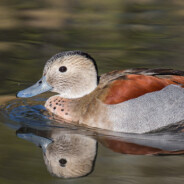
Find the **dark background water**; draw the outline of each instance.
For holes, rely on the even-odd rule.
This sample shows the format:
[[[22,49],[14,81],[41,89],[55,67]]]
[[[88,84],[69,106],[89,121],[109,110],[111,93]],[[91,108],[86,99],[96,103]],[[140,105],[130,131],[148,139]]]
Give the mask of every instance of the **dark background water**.
[[[184,70],[184,1],[180,0],[168,0],[164,1],[156,0],[100,0],[102,1],[92,0],[85,1],[79,0],[33,0],[29,1],[21,0],[0,0],[0,85],[1,104],[8,98],[14,98],[17,91],[37,81],[41,76],[44,63],[53,55],[61,51],[70,50],[81,50],[89,53],[95,58],[98,65],[100,73],[118,69],[141,67],[158,68],[171,68]],[[12,129],[8,128],[2,120],[0,134],[0,183],[6,184],[13,183],[86,183],[177,183],[184,183],[184,161],[183,156],[161,157],[153,157],[122,155],[112,152],[99,145],[99,152],[96,165],[95,170],[89,177],[73,180],[62,180],[49,175],[44,165],[40,150],[32,144],[20,139],[16,138],[15,133]]]

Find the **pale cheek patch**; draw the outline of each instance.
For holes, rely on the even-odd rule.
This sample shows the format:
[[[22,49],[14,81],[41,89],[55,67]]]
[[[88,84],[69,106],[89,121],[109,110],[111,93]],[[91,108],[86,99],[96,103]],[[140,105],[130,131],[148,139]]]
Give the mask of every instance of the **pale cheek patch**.
[[[72,120],[68,106],[68,100],[66,99],[64,99],[58,96],[54,96],[50,98],[46,101],[45,106],[48,110],[54,114],[56,114],[58,116],[62,117],[62,118],[67,120],[72,121]]]

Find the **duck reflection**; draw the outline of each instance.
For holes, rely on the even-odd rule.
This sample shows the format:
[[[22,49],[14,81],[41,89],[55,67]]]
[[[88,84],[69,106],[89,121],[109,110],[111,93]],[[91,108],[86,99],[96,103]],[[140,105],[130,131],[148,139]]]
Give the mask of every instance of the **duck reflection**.
[[[104,146],[115,152],[123,154],[144,155],[177,155],[184,154],[184,133],[171,133],[145,134],[141,135],[133,134],[121,134],[121,136],[109,135],[108,134],[104,135],[96,132],[73,130],[66,128],[51,128],[43,130],[44,129],[40,130],[28,127],[23,127],[16,131],[18,137],[19,137],[32,142],[36,144],[37,146],[42,148],[44,160],[49,172],[54,175],[65,178],[74,178],[88,175],[93,171],[97,153],[97,140]]]
[[[17,131],[17,136],[21,138],[25,139],[34,143],[38,146],[42,148],[44,160],[48,170],[50,173],[59,177],[68,178],[72,178],[84,176],[90,174],[92,171],[94,166],[97,150],[97,144],[96,140],[88,136],[85,136],[80,134],[76,134],[70,131],[63,130],[53,129],[49,131],[36,130],[31,128],[22,128]]]
[[[167,136],[162,134],[154,136],[156,135],[151,136],[149,135],[138,137],[136,141],[136,137],[127,138],[119,139],[110,137],[112,138],[105,137],[107,138],[102,138],[100,141],[103,145],[104,146],[112,150],[112,151],[124,154],[137,155],[153,155],[157,156],[170,155],[177,155],[184,154],[184,147],[183,143],[180,142],[180,140],[173,140],[174,136],[172,135]]]

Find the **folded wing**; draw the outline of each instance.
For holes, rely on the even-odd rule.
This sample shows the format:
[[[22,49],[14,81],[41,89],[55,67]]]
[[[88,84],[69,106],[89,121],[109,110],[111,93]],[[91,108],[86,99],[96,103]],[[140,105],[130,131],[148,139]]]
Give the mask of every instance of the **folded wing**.
[[[167,69],[156,69],[152,70],[148,69],[131,69],[133,70],[116,71],[103,75],[100,79],[99,87],[102,89],[99,95],[99,99],[103,101],[103,103],[108,104],[116,104],[141,96],[147,93],[158,91],[171,84],[176,85],[180,85],[178,86],[184,87],[184,72],[180,71],[173,70]]]

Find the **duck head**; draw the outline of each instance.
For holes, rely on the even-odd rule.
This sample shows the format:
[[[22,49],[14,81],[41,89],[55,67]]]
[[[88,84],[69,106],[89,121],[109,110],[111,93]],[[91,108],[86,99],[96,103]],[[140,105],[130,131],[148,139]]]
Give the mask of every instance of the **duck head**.
[[[41,79],[37,83],[30,87],[17,93],[17,97],[23,97],[25,98],[34,96],[42,93],[48,91],[59,93],[63,98],[78,98],[90,93],[95,89],[97,85],[98,75],[97,67],[95,61],[91,56],[86,53],[79,51],[68,51],[66,52],[62,52],[57,54],[52,57],[47,61],[43,71],[43,75]]]

